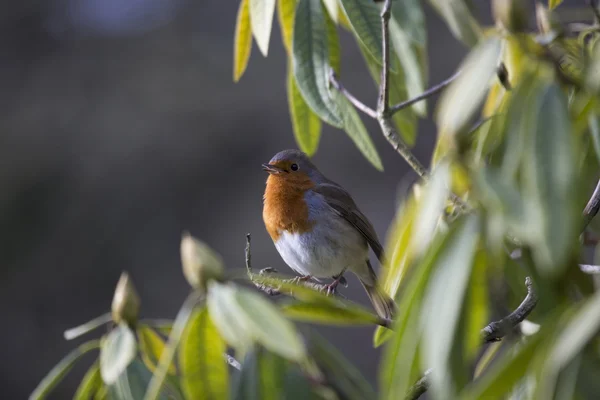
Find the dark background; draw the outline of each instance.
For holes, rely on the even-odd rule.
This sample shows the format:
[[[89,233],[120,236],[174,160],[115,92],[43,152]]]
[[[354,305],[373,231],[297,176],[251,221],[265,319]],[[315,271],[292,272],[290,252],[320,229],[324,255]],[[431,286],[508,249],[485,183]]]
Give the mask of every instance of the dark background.
[[[273,28],[269,58],[264,59],[255,44],[248,70],[238,85],[232,82],[233,33],[238,1],[128,0],[23,0],[0,4],[0,320],[0,391],[5,399],[24,399],[49,369],[77,343],[63,340],[63,331],[108,311],[114,287],[122,270],[129,270],[140,294],[143,317],[173,318],[189,290],[179,264],[179,243],[183,229],[204,240],[222,254],[230,269],[243,269],[245,233],[252,232],[254,267],[272,266],[289,273],[264,230],[261,213],[265,174],[259,166],[281,149],[296,147],[291,130],[285,90],[286,63],[277,21]],[[384,140],[375,122],[364,120],[384,161],[384,174],[371,167],[343,132],[327,126],[314,161],[323,173],[348,188],[383,240],[394,213],[396,202],[416,176]],[[450,76],[466,51],[451,35],[442,21],[427,8],[431,84]],[[378,352],[371,348],[373,328],[349,329],[326,328],[320,330],[372,380],[376,380]],[[368,104],[375,105],[376,91],[352,37],[344,31],[342,78],[346,86]],[[432,120],[420,121],[416,155],[428,165],[436,133]],[[52,398],[69,398],[90,361],[89,356],[56,391]],[[366,295],[353,277],[345,294],[366,304]],[[478,13],[483,21],[491,20],[487,7]]]

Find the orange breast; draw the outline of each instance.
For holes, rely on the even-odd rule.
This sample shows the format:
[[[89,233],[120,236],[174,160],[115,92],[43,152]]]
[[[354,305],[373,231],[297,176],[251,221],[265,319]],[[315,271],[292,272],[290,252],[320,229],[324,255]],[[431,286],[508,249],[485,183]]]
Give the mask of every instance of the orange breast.
[[[274,242],[278,240],[282,231],[286,231],[292,233],[301,233],[309,231],[313,225],[309,221],[308,208],[304,198],[304,193],[315,185],[309,179],[301,180],[291,181],[282,176],[270,175],[268,179],[264,196],[263,219],[267,230]]]

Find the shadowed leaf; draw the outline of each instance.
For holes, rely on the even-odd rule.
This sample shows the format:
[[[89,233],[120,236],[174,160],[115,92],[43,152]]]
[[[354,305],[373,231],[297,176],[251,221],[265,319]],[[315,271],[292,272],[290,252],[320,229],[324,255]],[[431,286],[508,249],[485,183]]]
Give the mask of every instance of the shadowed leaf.
[[[103,385],[102,379],[100,373],[98,360],[89,368],[84,377],[78,387],[74,395],[73,400],[88,400],[93,399]]]
[[[373,1],[367,0],[339,0],[344,12],[355,34],[380,66],[383,65],[382,58],[382,38],[380,9]]]
[[[288,101],[294,136],[299,148],[309,156],[313,156],[318,147],[321,135],[321,122],[318,116],[307,105],[298,88],[293,75],[292,67],[288,65],[287,90]]]
[[[471,13],[465,0],[429,0],[430,3],[445,21],[449,27],[454,36],[469,46],[475,46],[482,35],[481,28],[476,20]]]

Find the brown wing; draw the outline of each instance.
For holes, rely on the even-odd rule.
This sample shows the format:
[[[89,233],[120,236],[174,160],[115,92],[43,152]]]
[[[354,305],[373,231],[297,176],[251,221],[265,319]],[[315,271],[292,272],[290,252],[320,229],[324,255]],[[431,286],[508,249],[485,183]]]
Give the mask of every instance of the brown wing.
[[[351,224],[365,237],[378,259],[382,262],[384,257],[383,248],[373,227],[367,218],[358,208],[348,192],[347,192],[337,184],[333,183],[323,183],[316,186],[313,190],[318,193],[322,194],[327,202],[337,213]]]

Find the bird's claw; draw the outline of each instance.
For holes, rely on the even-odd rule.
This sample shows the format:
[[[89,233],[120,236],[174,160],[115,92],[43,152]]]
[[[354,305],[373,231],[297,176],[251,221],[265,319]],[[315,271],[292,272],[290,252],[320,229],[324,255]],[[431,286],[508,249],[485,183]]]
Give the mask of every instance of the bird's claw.
[[[264,268],[259,271],[259,275],[264,275],[272,273],[277,273],[278,271],[277,269],[270,267],[266,267],[268,268]]]

